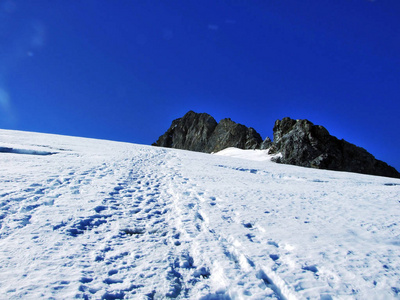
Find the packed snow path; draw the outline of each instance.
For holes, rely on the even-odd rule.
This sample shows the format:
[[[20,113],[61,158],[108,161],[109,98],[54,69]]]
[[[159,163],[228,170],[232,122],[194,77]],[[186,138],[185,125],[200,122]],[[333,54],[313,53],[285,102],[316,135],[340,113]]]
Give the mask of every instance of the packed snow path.
[[[167,298],[192,299],[395,299],[400,297],[400,180],[355,174],[315,170],[236,158],[97,140],[0,130],[0,299],[162,299]]]

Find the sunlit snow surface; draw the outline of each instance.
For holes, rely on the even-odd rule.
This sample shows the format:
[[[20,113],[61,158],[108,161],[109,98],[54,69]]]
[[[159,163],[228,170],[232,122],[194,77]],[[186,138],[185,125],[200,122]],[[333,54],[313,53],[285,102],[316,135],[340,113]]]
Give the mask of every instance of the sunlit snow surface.
[[[400,180],[340,172],[317,170],[224,156],[97,140],[0,130],[0,163],[0,299],[73,299],[162,299],[166,298],[201,299],[395,299],[400,297]]]

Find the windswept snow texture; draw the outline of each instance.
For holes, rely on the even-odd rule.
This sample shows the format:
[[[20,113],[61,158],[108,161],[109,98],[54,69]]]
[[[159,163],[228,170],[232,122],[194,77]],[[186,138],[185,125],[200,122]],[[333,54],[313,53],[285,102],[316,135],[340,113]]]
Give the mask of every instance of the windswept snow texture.
[[[54,155],[34,155],[34,150],[25,153],[0,152],[0,299],[162,299],[166,298],[195,299],[395,299],[400,297],[400,180],[349,173],[318,170],[245,159],[123,143],[50,135],[0,130],[0,148],[39,150]]]

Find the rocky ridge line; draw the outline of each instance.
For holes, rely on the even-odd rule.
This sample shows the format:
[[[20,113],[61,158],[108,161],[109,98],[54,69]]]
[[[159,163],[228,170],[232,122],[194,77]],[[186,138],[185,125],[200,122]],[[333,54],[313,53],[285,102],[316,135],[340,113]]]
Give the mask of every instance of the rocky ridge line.
[[[340,140],[329,134],[328,130],[307,120],[294,120],[288,117],[276,121],[273,130],[273,141],[268,137],[263,141],[260,135],[254,129],[234,122],[230,119],[224,119],[217,123],[215,119],[208,114],[190,111],[181,118],[174,120],[169,129],[152,145],[163,147],[188,150],[208,153],[217,152],[229,147],[234,147],[242,149],[269,149],[269,154],[281,154],[275,161],[279,163],[315,168],[382,176],[400,178],[400,173],[394,168],[382,161],[378,160],[364,149],[342,139]]]
[[[234,122],[229,118],[221,120],[219,123],[211,116],[205,113],[197,113],[190,111],[183,116],[173,121],[170,127],[153,145],[156,146],[181,149],[208,153],[217,152],[229,147],[235,147],[243,149],[259,149],[262,143],[262,138],[253,128],[249,128],[243,125]]]

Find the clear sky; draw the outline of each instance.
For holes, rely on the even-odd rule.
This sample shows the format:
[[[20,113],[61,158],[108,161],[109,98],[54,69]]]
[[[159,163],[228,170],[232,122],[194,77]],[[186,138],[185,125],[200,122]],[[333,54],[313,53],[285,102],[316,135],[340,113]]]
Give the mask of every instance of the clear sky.
[[[117,0],[0,0],[0,128],[45,132],[150,144],[166,131],[173,119],[180,117],[189,110],[210,113],[217,121],[228,116],[235,121],[255,128],[264,137],[271,136],[275,120],[287,116],[297,119],[307,118],[315,124],[323,125],[334,135],[364,148],[380,159],[400,170],[400,98],[400,0],[211,0]]]

